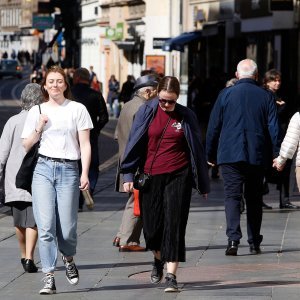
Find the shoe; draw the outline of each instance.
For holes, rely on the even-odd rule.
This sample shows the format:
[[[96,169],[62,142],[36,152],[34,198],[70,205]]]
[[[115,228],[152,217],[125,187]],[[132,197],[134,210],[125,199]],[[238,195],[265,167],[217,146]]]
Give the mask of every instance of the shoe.
[[[248,245],[250,246],[249,248],[249,252],[254,255],[261,254],[261,250],[260,246],[256,246],[253,244]]]
[[[25,265],[26,259],[25,258],[21,258],[21,263],[25,272],[26,272]]]
[[[66,268],[66,277],[70,284],[75,285],[77,285],[79,281],[79,273],[77,268],[73,259],[69,262],[67,260],[63,255],[62,258],[62,259]]]
[[[263,202],[262,203],[262,208],[265,209],[272,209],[272,207]]]
[[[54,294],[56,293],[56,289],[54,275],[52,274],[47,274],[47,276],[43,278],[43,280],[45,283],[44,287],[39,292],[39,294],[43,295],[47,295]]]
[[[292,202],[288,202],[280,205],[280,209],[300,209],[300,207],[291,203]]]
[[[228,244],[227,248],[225,252],[225,255],[228,256],[235,256],[237,255],[238,245],[239,243],[236,241],[229,241]]]
[[[119,248],[119,252],[142,252],[146,251],[146,248],[142,247],[138,245],[123,245],[125,246],[120,246]]]
[[[155,258],[154,260],[153,267],[150,278],[151,283],[156,284],[160,283],[163,277],[164,262]]]
[[[83,212],[83,208],[81,207],[82,208],[78,208],[78,212],[81,213],[79,212]]]
[[[38,269],[34,263],[33,260],[29,259],[26,259],[25,262],[25,271],[29,273],[35,273],[39,270]]]
[[[165,288],[164,292],[179,292],[178,286],[177,284],[176,277],[175,275],[171,273],[167,273],[165,278],[166,280],[165,284],[166,288]]]
[[[115,237],[113,241],[113,246],[118,247],[120,246],[120,238],[119,237]]]

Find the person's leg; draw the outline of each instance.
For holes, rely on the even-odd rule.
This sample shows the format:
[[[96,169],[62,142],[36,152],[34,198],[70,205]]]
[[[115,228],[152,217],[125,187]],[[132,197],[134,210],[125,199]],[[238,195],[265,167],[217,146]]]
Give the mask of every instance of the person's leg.
[[[241,164],[225,164],[221,166],[224,185],[225,201],[225,208],[226,220],[227,224],[226,233],[228,238],[228,242],[236,242],[238,245],[242,235],[240,224],[240,211],[241,201],[243,193],[243,188],[244,178]]]
[[[262,209],[263,180],[264,174],[263,168],[258,166],[248,166],[247,168],[245,184],[245,196],[247,208],[247,224],[248,242],[251,247],[258,249],[263,237],[260,233],[261,227],[263,210]]]
[[[56,184],[55,184],[57,195],[57,210],[56,208],[57,216],[56,222],[58,246],[60,253],[61,251],[63,261],[66,268],[66,277],[70,284],[75,285],[79,283],[79,274],[73,258],[76,253],[77,239],[77,226],[79,190],[79,175],[78,164],[75,162],[69,162],[65,163],[60,163],[56,169]]]
[[[89,171],[90,191],[92,196],[94,191],[98,180],[99,174],[99,158],[98,139],[98,135],[94,134],[96,135],[91,135],[90,139],[91,147],[91,161]]]
[[[38,236],[37,227],[33,227],[35,228],[26,228],[26,259],[34,260],[34,253],[37,240]]]
[[[19,226],[15,226],[16,237],[17,237],[21,254],[21,259],[25,259],[26,257],[26,228],[23,228]]]
[[[134,199],[134,195],[135,194],[131,193],[128,200],[125,208],[123,213],[120,235],[120,245],[123,246],[129,244],[139,245],[140,243],[140,238],[142,227],[142,222],[140,217],[135,216],[133,212]]]
[[[55,174],[55,163],[47,160],[43,158],[39,158],[33,177],[32,188],[33,210],[36,223],[38,228],[39,244],[39,252],[42,265],[42,271],[45,273],[53,273],[56,267],[57,255],[56,226],[56,192],[54,186],[54,179],[53,174]]]

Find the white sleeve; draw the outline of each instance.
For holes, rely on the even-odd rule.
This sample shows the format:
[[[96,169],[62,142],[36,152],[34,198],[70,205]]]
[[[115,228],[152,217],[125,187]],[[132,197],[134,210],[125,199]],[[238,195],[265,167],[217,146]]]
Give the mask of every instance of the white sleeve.
[[[300,116],[298,112],[293,115],[293,116],[290,121],[286,134],[283,141],[281,145],[280,154],[280,163],[283,159],[283,161],[287,159],[292,159],[297,148],[299,143],[300,135]]]
[[[84,105],[80,105],[80,107],[78,110],[77,118],[78,116],[77,123],[77,130],[79,131],[88,129],[92,129],[93,128],[93,124],[90,116],[85,106]]]

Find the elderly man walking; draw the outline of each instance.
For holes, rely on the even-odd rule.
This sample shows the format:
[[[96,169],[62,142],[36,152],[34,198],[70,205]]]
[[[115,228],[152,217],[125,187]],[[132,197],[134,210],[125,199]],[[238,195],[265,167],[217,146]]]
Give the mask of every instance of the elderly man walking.
[[[156,89],[158,82],[156,75],[146,75],[138,78],[134,87],[134,95],[132,99],[124,105],[119,118],[118,121],[115,133],[115,138],[118,142],[119,146],[119,163],[121,163],[135,114],[138,110],[146,101],[156,97]],[[145,248],[140,246],[140,238],[142,227],[142,221],[140,217],[134,215],[133,207],[134,201],[134,194],[130,193],[123,215],[119,231],[113,241],[113,245],[119,247],[119,252],[128,252],[145,251]],[[120,192],[124,192],[123,185],[123,175],[119,173],[121,172],[118,166],[117,174],[116,191]]]
[[[238,80],[234,86],[226,88],[220,92],[210,117],[206,139],[206,148],[208,163],[212,165],[219,164],[221,168],[224,185],[225,199],[225,210],[227,226],[226,231],[228,239],[228,245],[224,255],[236,256],[242,234],[240,223],[240,207],[243,192],[246,201],[247,211],[247,226],[248,240],[251,255],[261,253],[260,245],[263,239],[260,232],[262,220],[262,195],[265,164],[271,160],[266,157],[271,143],[274,157],[278,154],[280,144],[277,114],[275,102],[271,93],[258,86],[257,82],[258,72],[256,63],[250,59],[246,59],[239,62],[236,73]]]

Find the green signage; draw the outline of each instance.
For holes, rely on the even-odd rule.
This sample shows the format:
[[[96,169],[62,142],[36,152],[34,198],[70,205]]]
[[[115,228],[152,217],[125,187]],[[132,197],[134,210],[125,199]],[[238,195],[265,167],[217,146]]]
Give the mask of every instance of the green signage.
[[[123,40],[123,32],[124,28],[123,23],[117,23],[116,26],[116,28],[108,27],[106,29],[106,38],[108,38],[112,40]]]

